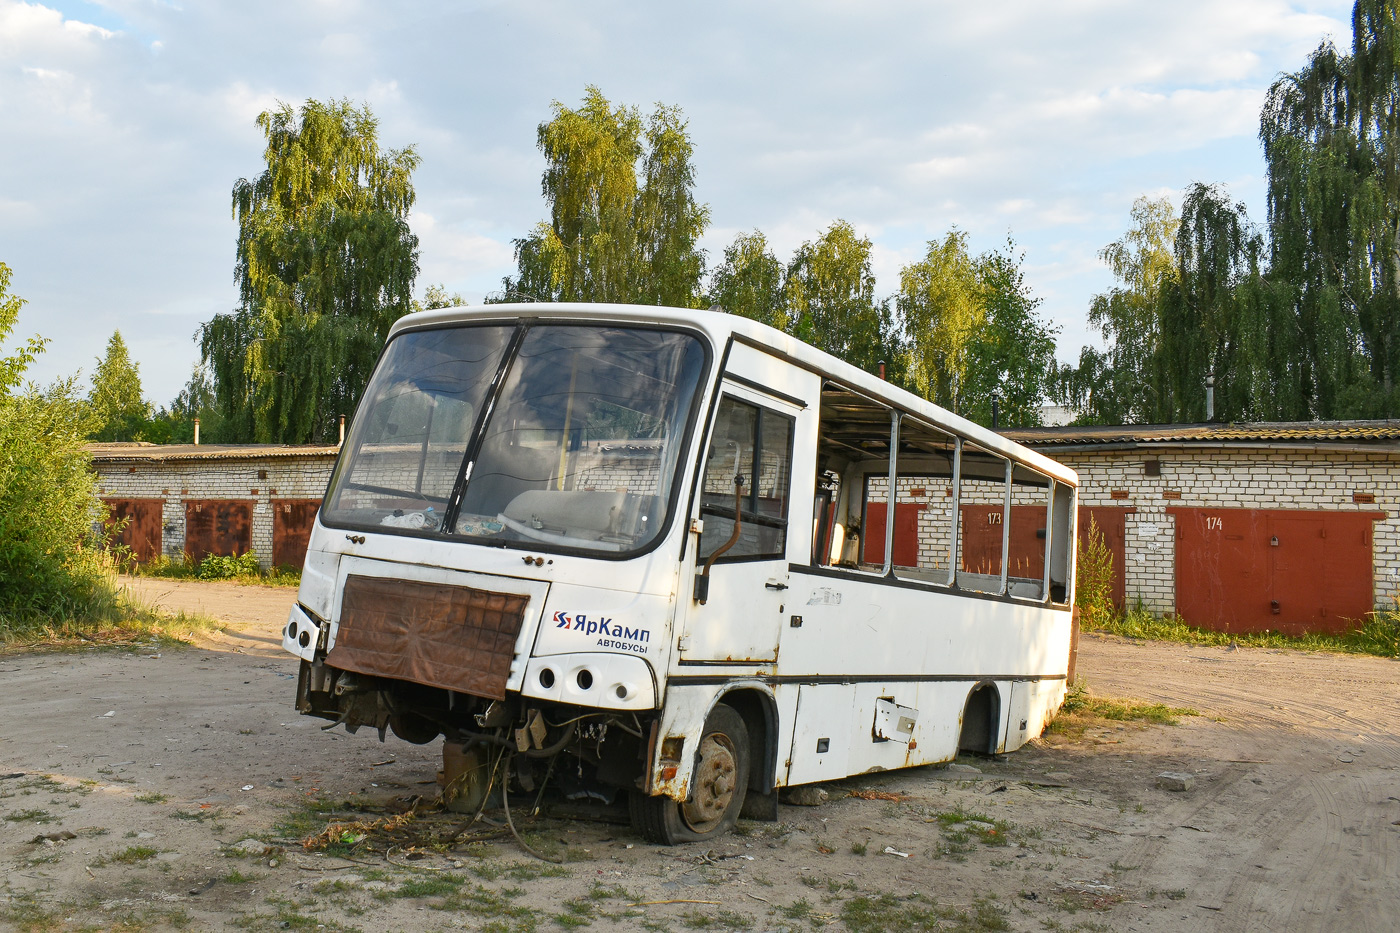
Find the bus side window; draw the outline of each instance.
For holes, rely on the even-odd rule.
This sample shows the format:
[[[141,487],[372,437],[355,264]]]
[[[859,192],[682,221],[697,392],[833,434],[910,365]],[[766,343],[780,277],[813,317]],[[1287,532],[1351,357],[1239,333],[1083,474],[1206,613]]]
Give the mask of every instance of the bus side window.
[[[960,588],[980,592],[996,594],[1002,592],[1004,546],[1007,540],[1006,523],[1006,503],[1009,490],[1007,473],[1009,460],[964,441],[960,461],[958,566],[957,581]]]
[[[705,559],[729,540],[733,531],[736,495],[735,476],[743,478],[738,491],[741,523],[739,540],[720,558],[781,558],[785,554],[794,425],[794,418],[726,395],[721,400],[704,470],[700,512],[704,524],[698,556]]]

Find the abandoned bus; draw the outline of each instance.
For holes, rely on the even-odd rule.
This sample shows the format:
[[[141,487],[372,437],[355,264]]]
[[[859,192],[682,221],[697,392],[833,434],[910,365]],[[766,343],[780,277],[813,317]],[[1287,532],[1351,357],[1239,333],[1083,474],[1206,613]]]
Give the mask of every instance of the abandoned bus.
[[[366,725],[418,744],[444,737],[444,796],[455,809],[476,810],[489,792],[531,792],[548,780],[605,800],[625,792],[636,828],[662,843],[705,839],[730,829],[740,814],[776,819],[778,788],[952,759],[961,751],[1009,752],[1039,734],[1063,700],[1072,643],[1076,473],[772,328],[725,313],[632,306],[527,304],[434,310],[410,315],[395,324],[348,433],[311,537],[300,592],[284,632],[284,648],[302,659],[296,702],[300,711],[356,729]]]

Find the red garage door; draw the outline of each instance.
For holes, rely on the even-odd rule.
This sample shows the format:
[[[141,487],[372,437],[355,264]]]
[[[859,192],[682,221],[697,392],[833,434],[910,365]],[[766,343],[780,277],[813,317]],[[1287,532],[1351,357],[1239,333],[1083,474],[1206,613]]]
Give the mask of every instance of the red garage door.
[[[273,548],[272,561],[274,565],[300,569],[304,563],[310,535],[320,503],[320,499],[274,499],[271,504],[273,511]]]
[[[914,567],[918,565],[918,528],[919,516],[926,506],[919,503],[896,503],[895,517],[896,521],[892,565],[900,567]],[[888,504],[881,502],[868,502],[866,506],[865,533],[862,542],[862,562],[883,566],[886,536],[885,517]]]
[[[103,500],[109,510],[106,526],[109,541],[112,545],[126,547],[137,562],[146,563],[161,554],[163,521],[162,517],[163,499],[119,499],[109,498]]]
[[[196,563],[209,555],[234,556],[246,553],[251,547],[251,502],[244,500],[190,500],[185,502],[186,518],[186,533],[185,552],[187,560]]]
[[[1227,509],[1170,509],[1176,517],[1176,611],[1190,624],[1230,632],[1278,631],[1289,634],[1344,631],[1373,610],[1372,524],[1384,513]]]

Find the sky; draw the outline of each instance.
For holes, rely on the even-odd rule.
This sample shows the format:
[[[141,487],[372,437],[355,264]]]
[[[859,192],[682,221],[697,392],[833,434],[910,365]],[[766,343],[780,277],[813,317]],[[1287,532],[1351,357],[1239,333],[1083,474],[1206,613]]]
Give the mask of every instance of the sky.
[[[34,3],[0,0],[0,260],[12,268],[11,292],[29,301],[7,346],[37,333],[51,341],[28,375],[40,383],[78,374],[84,386],[114,329],[122,331],[151,402],[168,406],[198,363],[198,326],[236,306],[232,185],[261,172],[264,141],[254,119],[279,103],[346,98],[373,108],[382,148],[416,147],[421,159],[410,223],[421,244],[417,293],[437,283],[477,304],[514,270],[511,241],[547,217],[535,131],[557,101],[576,106],[591,83],[616,104],[681,107],[693,142],[697,197],[712,211],[705,246],[713,264],[737,233],[761,229],[782,261],[840,217],[872,240],[878,297],[896,292],[900,269],[956,226],[976,253],[1015,241],[1040,312],[1059,328],[1058,355],[1067,362],[1096,337],[1086,322],[1090,300],[1114,284],[1097,253],[1127,230],[1132,202],[1143,195],[1179,199],[1192,182],[1221,183],[1261,224],[1267,214],[1257,120],[1266,89],[1280,74],[1298,70],[1323,38],[1349,45],[1351,3],[1322,0],[953,0],[658,3],[548,0],[377,3],[330,0],[68,0]]]

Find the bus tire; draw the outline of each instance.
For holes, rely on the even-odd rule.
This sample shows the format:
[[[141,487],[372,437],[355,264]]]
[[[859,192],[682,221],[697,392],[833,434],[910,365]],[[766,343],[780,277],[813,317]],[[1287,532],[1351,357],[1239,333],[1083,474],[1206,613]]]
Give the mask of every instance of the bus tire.
[[[632,826],[649,841],[667,845],[713,839],[731,830],[737,821],[745,799],[750,769],[748,731],[743,719],[732,707],[719,703],[707,717],[697,752],[689,799],[682,804],[666,796],[648,796],[636,791],[629,795]]]

